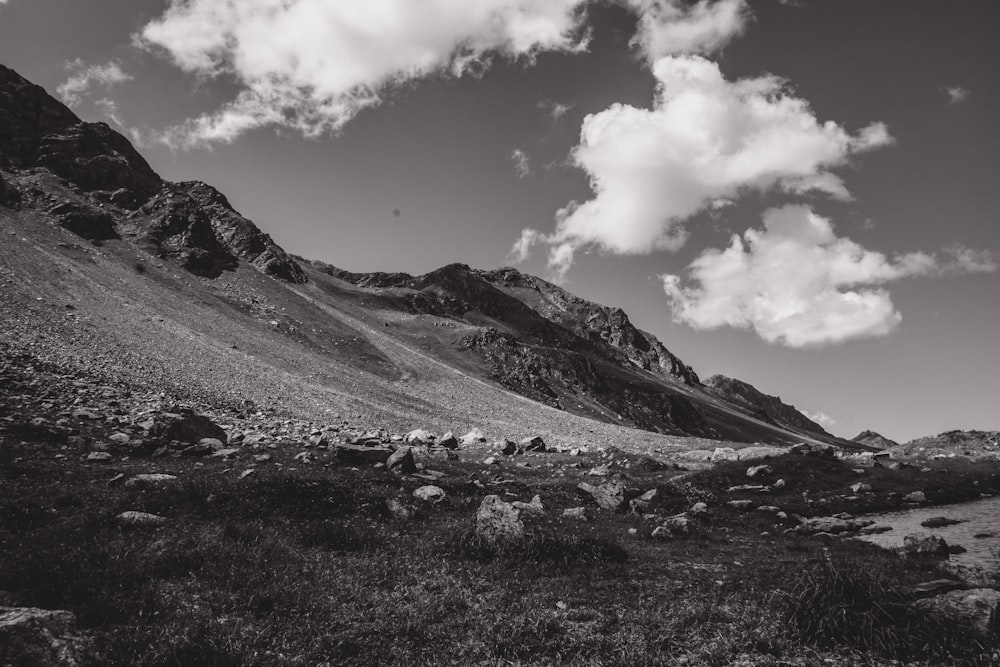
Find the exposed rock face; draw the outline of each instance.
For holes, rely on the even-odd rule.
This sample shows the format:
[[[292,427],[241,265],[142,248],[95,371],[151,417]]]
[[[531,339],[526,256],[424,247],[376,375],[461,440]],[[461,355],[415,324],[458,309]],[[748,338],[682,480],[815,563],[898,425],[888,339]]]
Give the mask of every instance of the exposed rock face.
[[[762,421],[779,426],[821,435],[829,435],[822,427],[808,418],[792,406],[785,403],[778,397],[765,394],[746,382],[720,375],[715,375],[704,381],[705,387],[724,400],[747,411]]]
[[[917,601],[917,606],[960,621],[981,636],[991,639],[1000,636],[1000,590],[981,588],[980,589],[958,590]]]
[[[245,261],[278,278],[295,283],[306,282],[305,275],[297,263],[254,224],[234,210],[225,196],[210,186],[198,181],[166,184],[162,191],[131,216],[130,220],[138,229],[140,236],[152,244],[160,254],[176,258],[188,271],[208,277],[216,277],[224,271],[236,269],[239,260]]]
[[[887,438],[876,432],[869,430],[865,430],[853,438],[852,441],[863,445],[880,449],[887,449],[898,446],[898,443]]]
[[[891,452],[893,456],[917,456],[921,457],[944,456],[963,456],[974,459],[993,459],[1000,456],[1000,431],[985,431],[971,430],[967,431],[953,430],[936,435],[916,439],[893,448]]]
[[[85,192],[93,193],[99,198],[127,208],[136,207],[158,191],[162,183],[160,178],[124,137],[103,123],[84,123],[62,104],[48,95],[44,89],[25,80],[12,70],[0,65],[0,155],[5,156],[12,166],[19,168],[43,167],[71,182]]]
[[[62,227],[84,238],[91,240],[104,240],[120,238],[113,218],[109,213],[87,203],[67,200],[57,203],[46,212]]]
[[[25,607],[0,607],[0,665],[14,665],[26,667],[75,667],[89,664],[95,657],[93,643],[76,629],[76,618],[71,612],[62,610],[49,610]]]

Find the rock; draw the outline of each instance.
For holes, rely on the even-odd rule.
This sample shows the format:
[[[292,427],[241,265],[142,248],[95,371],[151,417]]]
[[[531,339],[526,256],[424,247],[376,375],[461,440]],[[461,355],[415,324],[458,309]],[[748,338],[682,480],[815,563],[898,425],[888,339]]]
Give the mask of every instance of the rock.
[[[726,502],[726,505],[730,507],[735,509],[746,510],[750,509],[753,505],[753,501],[749,500],[732,500]]]
[[[830,445],[819,443],[801,443],[792,447],[789,451],[798,455],[833,459],[836,458],[837,447]]]
[[[72,412],[73,419],[93,421],[101,419],[101,415],[92,410],[84,409],[77,409]]]
[[[427,445],[433,444],[436,439],[436,435],[433,433],[425,429],[416,429],[406,433],[403,437],[403,442],[408,444]]]
[[[408,520],[412,515],[412,511],[399,501],[395,499],[388,499],[386,502],[386,508],[393,517],[400,520]]]
[[[399,472],[405,474],[409,474],[417,471],[416,462],[414,458],[412,447],[400,447],[386,460],[385,465],[387,470]]]
[[[784,479],[778,479],[771,485],[772,489],[781,489],[785,487],[786,483]]]
[[[150,485],[168,482],[176,480],[178,476],[161,473],[145,473],[136,475],[125,481],[125,486],[128,487]]]
[[[508,439],[506,439],[501,446],[500,453],[507,456],[512,456],[520,453],[520,450],[516,443]]]
[[[699,515],[703,515],[709,513],[709,509],[707,504],[703,502],[697,502],[688,510],[689,514]],[[742,502],[740,501],[733,501],[736,502]]]
[[[209,445],[201,443],[189,446],[181,450],[181,455],[194,457],[207,456],[214,452],[213,448]]]
[[[919,584],[913,587],[910,591],[910,595],[915,598],[921,598],[946,593],[964,588],[963,582],[952,579],[938,579]]]
[[[420,500],[428,502],[437,503],[443,501],[447,496],[446,492],[440,487],[432,485],[426,485],[416,489],[413,493],[414,497]]]
[[[610,466],[606,465],[602,465],[596,466],[587,472],[587,476],[596,476],[603,477],[608,476],[611,472]]]
[[[368,447],[343,443],[337,443],[333,445],[332,452],[338,462],[349,465],[374,465],[380,463],[385,464],[393,453],[393,451],[385,447]]]
[[[872,488],[871,484],[863,482],[859,482],[850,486],[851,491],[855,494],[865,492],[871,492]]]
[[[692,461],[711,461],[713,453],[711,450],[692,450],[678,454],[678,457]]]
[[[544,507],[539,495],[535,495],[529,503],[518,501],[511,503],[515,508],[522,512],[530,514],[537,514],[539,515],[544,514]]]
[[[129,443],[131,439],[129,435],[121,432],[117,432],[109,436],[109,442],[115,445],[125,445]]]
[[[454,449],[458,448],[459,444],[458,440],[451,431],[448,431],[436,442],[437,446],[446,448],[447,449]]]
[[[769,446],[751,446],[737,450],[738,460],[743,461],[756,460],[776,457],[784,454],[787,450],[781,447]]]
[[[459,444],[462,446],[470,446],[475,444],[484,443],[487,441],[485,436],[481,430],[477,428],[473,428],[459,439]]]
[[[81,667],[94,661],[94,647],[91,641],[77,629],[75,615],[66,610],[49,610],[27,607],[0,607],[0,664],[21,667]]]
[[[478,537],[493,546],[519,541],[524,538],[524,526],[520,518],[520,511],[511,504],[505,502],[495,495],[489,495],[484,498],[476,514],[475,527],[475,532]]]
[[[543,439],[539,436],[533,436],[522,439],[519,444],[524,451],[531,452],[546,452],[547,450]]]
[[[731,493],[748,492],[753,493],[769,493],[772,487],[767,485],[752,485],[748,484],[746,485],[741,485],[730,487],[726,492]]]
[[[800,534],[811,535],[822,533],[837,535],[844,533],[858,533],[864,528],[874,524],[875,522],[871,520],[851,519],[832,517],[815,517],[803,520],[801,524],[794,529]]]
[[[573,508],[568,508],[563,510],[562,517],[580,521],[587,521],[586,508],[584,507],[577,507]]]
[[[223,448],[215,451],[211,454],[211,457],[216,458],[228,458],[240,452],[240,448]],[[254,458],[256,459],[256,455]]]
[[[865,535],[879,534],[892,531],[894,529],[890,526],[878,525],[873,525],[865,527],[860,530],[860,534]]]
[[[690,535],[696,528],[695,524],[685,513],[667,518],[656,528],[652,531],[652,537],[661,539],[681,535]]]
[[[903,551],[907,554],[920,556],[924,555],[939,556],[948,555],[949,549],[947,542],[939,536],[918,532],[909,534],[904,537]]]
[[[150,513],[138,511],[124,511],[116,517],[119,522],[126,525],[137,526],[152,526],[161,525],[167,523],[167,519],[162,516]]]
[[[603,509],[617,511],[625,503],[625,480],[619,477],[611,480],[601,485],[597,486],[586,483],[581,483],[577,485],[577,490],[588,495]]]
[[[87,461],[102,462],[110,460],[112,457],[111,453],[100,451],[95,451],[90,453],[87,457]]]
[[[252,468],[249,468],[242,471],[239,476],[239,480],[247,479],[248,477],[255,476],[257,473],[256,469]]]
[[[654,499],[657,495],[657,489],[652,489],[633,499],[629,503],[629,507],[633,513],[642,514],[648,512]]]
[[[490,456],[492,457],[487,457],[483,462],[484,465],[495,465],[499,464],[499,460],[495,457]]]
[[[746,472],[746,476],[750,478],[761,476],[769,475],[773,473],[773,469],[768,465],[758,465],[749,467]]]
[[[258,454],[253,457],[254,462],[259,463],[269,462],[272,458],[270,454],[262,453],[263,454]]]
[[[737,461],[739,458],[737,451],[735,449],[726,447],[719,447],[714,450],[711,459],[712,462],[727,461]]]
[[[929,528],[937,528],[952,525],[963,523],[963,520],[952,519],[946,517],[940,516],[938,517],[931,517],[921,522],[921,526]]]
[[[906,502],[921,503],[928,501],[923,491],[914,491],[903,496],[903,500]]]
[[[160,413],[154,416],[152,425],[148,430],[148,438],[157,443],[166,443],[172,441],[177,441],[192,444],[198,444],[204,439],[212,439],[221,443],[227,440],[227,433],[217,425],[209,417],[197,414],[189,408],[174,408],[173,411]]]
[[[781,512],[781,510],[778,506],[765,505],[763,506],[756,507],[756,511],[774,514],[777,514]]]
[[[977,588],[966,590],[958,590],[917,601],[914,605],[945,617],[957,620],[984,638],[992,639],[1000,635],[1000,591],[986,588]]]
[[[207,438],[203,438],[197,443],[200,445],[209,447],[213,450],[220,450],[224,448],[224,439],[208,437]]]

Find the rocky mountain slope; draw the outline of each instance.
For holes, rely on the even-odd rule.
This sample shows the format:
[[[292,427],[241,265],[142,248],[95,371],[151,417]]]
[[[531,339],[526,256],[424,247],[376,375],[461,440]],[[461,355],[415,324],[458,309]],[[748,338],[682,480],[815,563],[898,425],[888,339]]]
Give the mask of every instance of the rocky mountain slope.
[[[603,437],[656,446],[677,442],[655,434],[778,444],[817,441],[851,447],[788,406],[742,382],[711,379],[702,386],[696,373],[650,334],[637,330],[623,311],[582,300],[552,284],[509,268],[486,272],[455,263],[419,277],[396,273],[355,274],[290,256],[212,187],[198,182],[165,183],[124,138],[104,124],[81,122],[69,109],[9,69],[0,67],[0,295],[9,306],[0,315],[4,346],[69,366],[84,367],[115,380],[225,404],[264,404],[310,419],[332,414],[361,414],[399,427],[440,423],[516,425],[565,438]]]
[[[887,449],[898,446],[900,444],[875,432],[870,430],[866,430],[853,437],[851,441],[864,445],[880,449]]]
[[[1000,431],[987,431],[971,430],[967,431],[953,430],[936,435],[918,438],[903,444],[896,445],[889,450],[893,456],[904,457],[932,458],[961,457],[996,460],[1000,457]]]

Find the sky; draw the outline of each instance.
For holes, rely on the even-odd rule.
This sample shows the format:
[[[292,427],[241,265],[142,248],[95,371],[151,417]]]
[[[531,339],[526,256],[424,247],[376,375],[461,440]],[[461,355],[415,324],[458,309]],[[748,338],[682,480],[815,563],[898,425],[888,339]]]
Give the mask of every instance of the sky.
[[[870,428],[900,442],[953,429],[1000,430],[1000,189],[994,184],[1000,143],[1000,43],[994,36],[1000,8],[993,0],[371,0],[0,0],[0,61],[58,96],[86,120],[106,122],[131,138],[162,177],[210,182],[288,251],[350,270],[426,272],[453,261],[487,269],[509,264],[559,283],[576,295],[622,309],[702,375],[735,376],[786,400],[845,438]]]

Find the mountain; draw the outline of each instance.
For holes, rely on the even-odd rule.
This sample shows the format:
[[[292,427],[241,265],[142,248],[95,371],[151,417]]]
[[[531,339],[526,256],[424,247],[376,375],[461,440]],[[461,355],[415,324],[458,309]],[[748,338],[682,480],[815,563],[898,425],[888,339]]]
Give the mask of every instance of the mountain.
[[[865,430],[850,440],[853,442],[879,449],[889,449],[893,447],[897,447],[899,443],[887,438],[876,432],[869,430]]]
[[[521,430],[635,446],[683,446],[685,438],[790,444],[805,441],[862,447],[833,437],[793,408],[741,381],[715,376],[703,384],[694,370],[652,335],[637,329],[623,311],[586,301],[547,281],[507,268],[486,271],[455,263],[419,276],[396,273],[355,273],[288,254],[213,187],[199,182],[170,183],[160,178],[124,137],[102,123],[85,123],[41,89],[0,65],[0,298],[11,307],[0,309],[0,351],[29,355],[74,372],[84,370],[116,382],[231,406],[264,406],[318,421],[351,414],[388,425],[494,425],[499,432]]]
[[[903,444],[896,445],[890,450],[894,457],[917,457],[925,459],[936,457],[948,457],[961,456],[976,459],[986,459],[995,460],[1000,458],[1000,431],[952,430],[937,435],[918,438]]]

